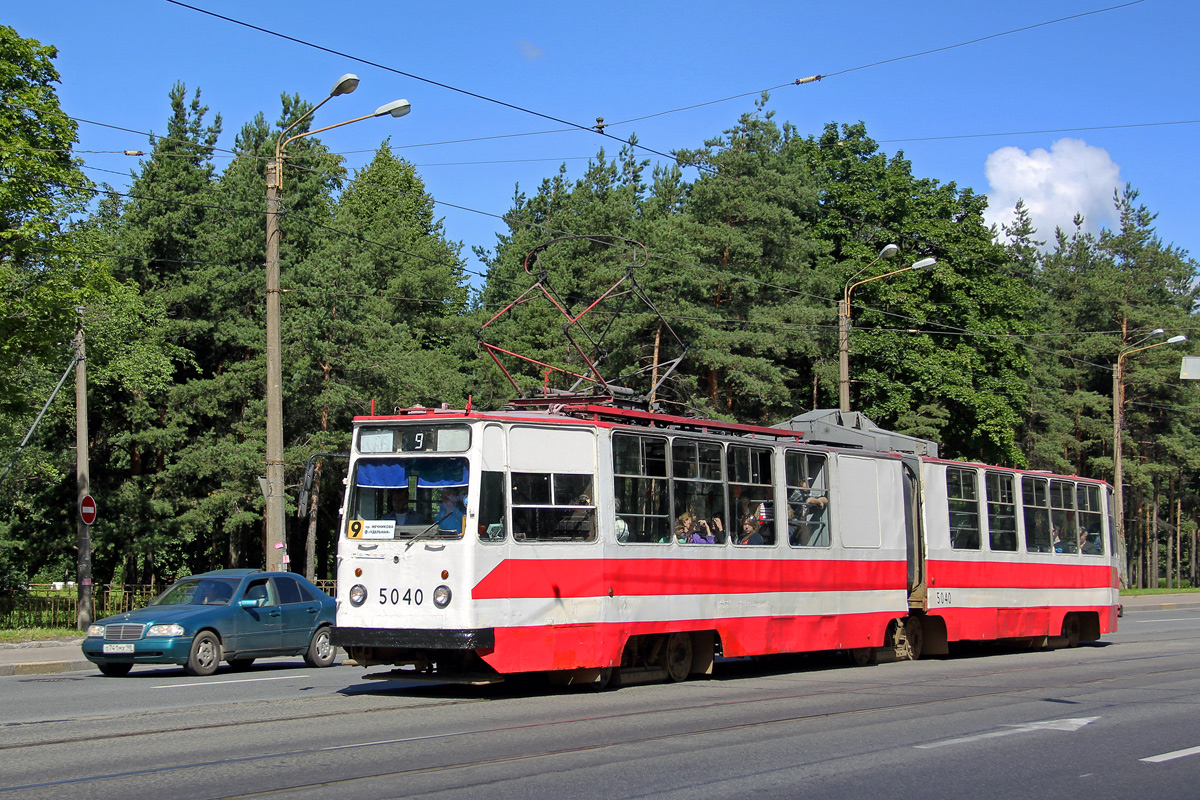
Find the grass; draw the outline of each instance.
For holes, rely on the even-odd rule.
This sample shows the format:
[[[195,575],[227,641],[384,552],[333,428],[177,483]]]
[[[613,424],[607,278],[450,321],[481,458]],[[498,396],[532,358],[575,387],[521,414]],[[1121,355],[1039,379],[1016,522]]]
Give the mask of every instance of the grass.
[[[0,643],[16,643],[45,640],[68,639],[77,639],[85,634],[73,628],[47,628],[35,627],[33,628],[21,628],[0,630]]]
[[[1121,597],[1127,597],[1166,594],[1193,593],[1200,592],[1200,588],[1187,587],[1189,588],[1149,588],[1139,589],[1133,588],[1121,590]]]

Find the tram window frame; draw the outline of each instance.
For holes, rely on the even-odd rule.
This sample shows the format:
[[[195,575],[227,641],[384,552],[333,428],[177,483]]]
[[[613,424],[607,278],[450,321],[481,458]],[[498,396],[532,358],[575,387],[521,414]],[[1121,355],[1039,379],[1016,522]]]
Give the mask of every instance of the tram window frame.
[[[1053,549],[1056,554],[1065,555],[1078,555],[1080,538],[1076,504],[1076,482],[1067,480],[1053,479],[1050,483],[1049,499],[1050,503],[1051,529],[1054,538]]]
[[[774,448],[730,444],[726,451],[730,512],[736,527],[732,535],[734,544],[738,546],[772,546],[776,545],[774,502]],[[749,517],[757,518],[758,528],[750,535],[757,534],[762,543],[753,545],[739,541],[743,536],[743,526]]]
[[[350,492],[341,534],[349,539],[406,541],[418,536],[424,536],[430,522],[438,518],[439,496],[445,489],[458,493],[461,502],[465,501],[472,479],[470,462],[465,455],[427,456],[393,453],[356,460],[352,469]],[[391,493],[398,490],[408,490],[410,506],[423,521],[401,524],[392,521],[390,529],[385,518],[391,510]],[[362,475],[366,470],[375,473],[380,469],[396,470],[395,481],[387,483],[364,483]],[[432,535],[439,540],[456,540],[464,538],[464,530],[439,529]],[[461,482],[445,482],[449,476],[458,476],[461,467]],[[429,480],[422,480],[422,475],[431,476]],[[377,473],[373,480],[380,479]]]
[[[570,544],[589,543],[597,540],[596,521],[596,505],[594,501],[595,476],[590,474],[519,471],[510,472],[511,526],[513,540],[519,543],[550,544]]]
[[[947,494],[948,518],[948,529],[951,549],[980,552],[982,548],[981,523],[978,484],[978,471],[970,468],[947,467],[945,475]]]
[[[827,479],[828,458],[825,454],[791,450],[784,452],[785,472],[785,482],[788,500],[787,513],[788,539],[790,546],[800,548],[828,548],[832,546]]]
[[[676,437],[671,440],[672,491],[675,538],[682,544],[725,544],[728,527],[726,520],[724,449],[720,443]],[[698,534],[698,538],[704,539],[711,535],[714,541],[689,542],[691,534]]]
[[[1047,478],[1023,474],[1021,484],[1021,500],[1026,548],[1027,553],[1053,553],[1051,533],[1048,498],[1049,490],[1049,482]]]
[[[1081,554],[1092,556],[1101,556],[1105,555],[1103,528],[1104,515],[1100,499],[1100,485],[1081,483],[1077,484],[1076,495],[1077,515],[1079,534],[1079,550]]]
[[[614,480],[614,510],[618,544],[643,545],[669,545],[673,542],[668,463],[669,442],[666,437],[624,433],[612,435],[612,445]]]
[[[1117,553],[1117,528],[1115,507],[1114,492],[1112,487],[1108,486],[1105,491],[1105,495],[1107,506],[1107,516],[1109,523],[1108,534],[1109,552]]]
[[[989,548],[993,552],[1015,552],[1019,550],[1015,486],[1014,475],[989,470],[985,475],[985,483]]]
[[[483,470],[480,474],[480,486],[478,535],[480,542],[494,544],[503,543],[507,537],[508,506],[504,472]]]

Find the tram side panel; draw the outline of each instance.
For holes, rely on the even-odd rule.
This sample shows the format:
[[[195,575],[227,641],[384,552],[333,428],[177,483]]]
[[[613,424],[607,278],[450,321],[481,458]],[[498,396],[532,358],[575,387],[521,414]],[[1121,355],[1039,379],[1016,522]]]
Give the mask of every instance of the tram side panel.
[[[944,620],[949,641],[1054,637],[1067,634],[1072,624],[1080,626],[1084,640],[1115,630],[1118,595],[1117,571],[1109,536],[1110,522],[1101,505],[1102,483],[972,465],[927,461],[922,465],[926,538],[927,614]]]

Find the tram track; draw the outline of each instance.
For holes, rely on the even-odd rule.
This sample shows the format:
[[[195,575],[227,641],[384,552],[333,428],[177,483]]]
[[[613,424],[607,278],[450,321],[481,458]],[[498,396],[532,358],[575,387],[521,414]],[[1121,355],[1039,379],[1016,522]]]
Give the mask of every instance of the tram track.
[[[786,716],[769,719],[692,729],[579,746],[547,749],[532,753],[457,761],[453,763],[398,769],[223,796],[214,800],[271,796],[387,778],[397,778],[561,756],[704,736],[718,736],[788,724],[899,711],[912,708],[1024,694],[1195,671],[1194,666],[1183,666],[991,691],[967,692],[948,697],[879,704],[858,708]],[[841,695],[888,688],[894,685],[882,683],[828,691],[793,693],[619,713],[562,719],[383,740],[298,749],[231,758],[160,766],[148,769],[101,774],[0,788],[0,794],[58,787],[74,787],[127,778],[332,753],[336,751],[395,746],[434,740],[454,739],[565,725],[634,718],[645,715],[777,702],[818,696]],[[342,712],[173,728],[12,745],[0,749],[17,750],[54,745],[158,735],[175,732],[271,724],[346,714]],[[981,677],[1060,668],[1064,665],[998,670],[942,677],[905,686],[909,687],[948,680],[969,680]],[[466,699],[420,707],[424,708],[486,701]],[[355,713],[376,713],[402,711],[412,707],[371,709]],[[1155,660],[1172,656],[1143,656],[1119,661]]]

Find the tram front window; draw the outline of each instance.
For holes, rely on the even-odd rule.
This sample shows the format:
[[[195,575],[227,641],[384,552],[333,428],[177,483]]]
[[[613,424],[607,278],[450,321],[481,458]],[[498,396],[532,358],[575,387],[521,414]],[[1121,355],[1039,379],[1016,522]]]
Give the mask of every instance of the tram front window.
[[[469,468],[467,458],[387,458],[383,459],[362,459],[357,463],[347,516],[346,536],[353,539],[407,539],[418,535],[442,538],[462,538],[465,522],[465,502],[469,481]]]

